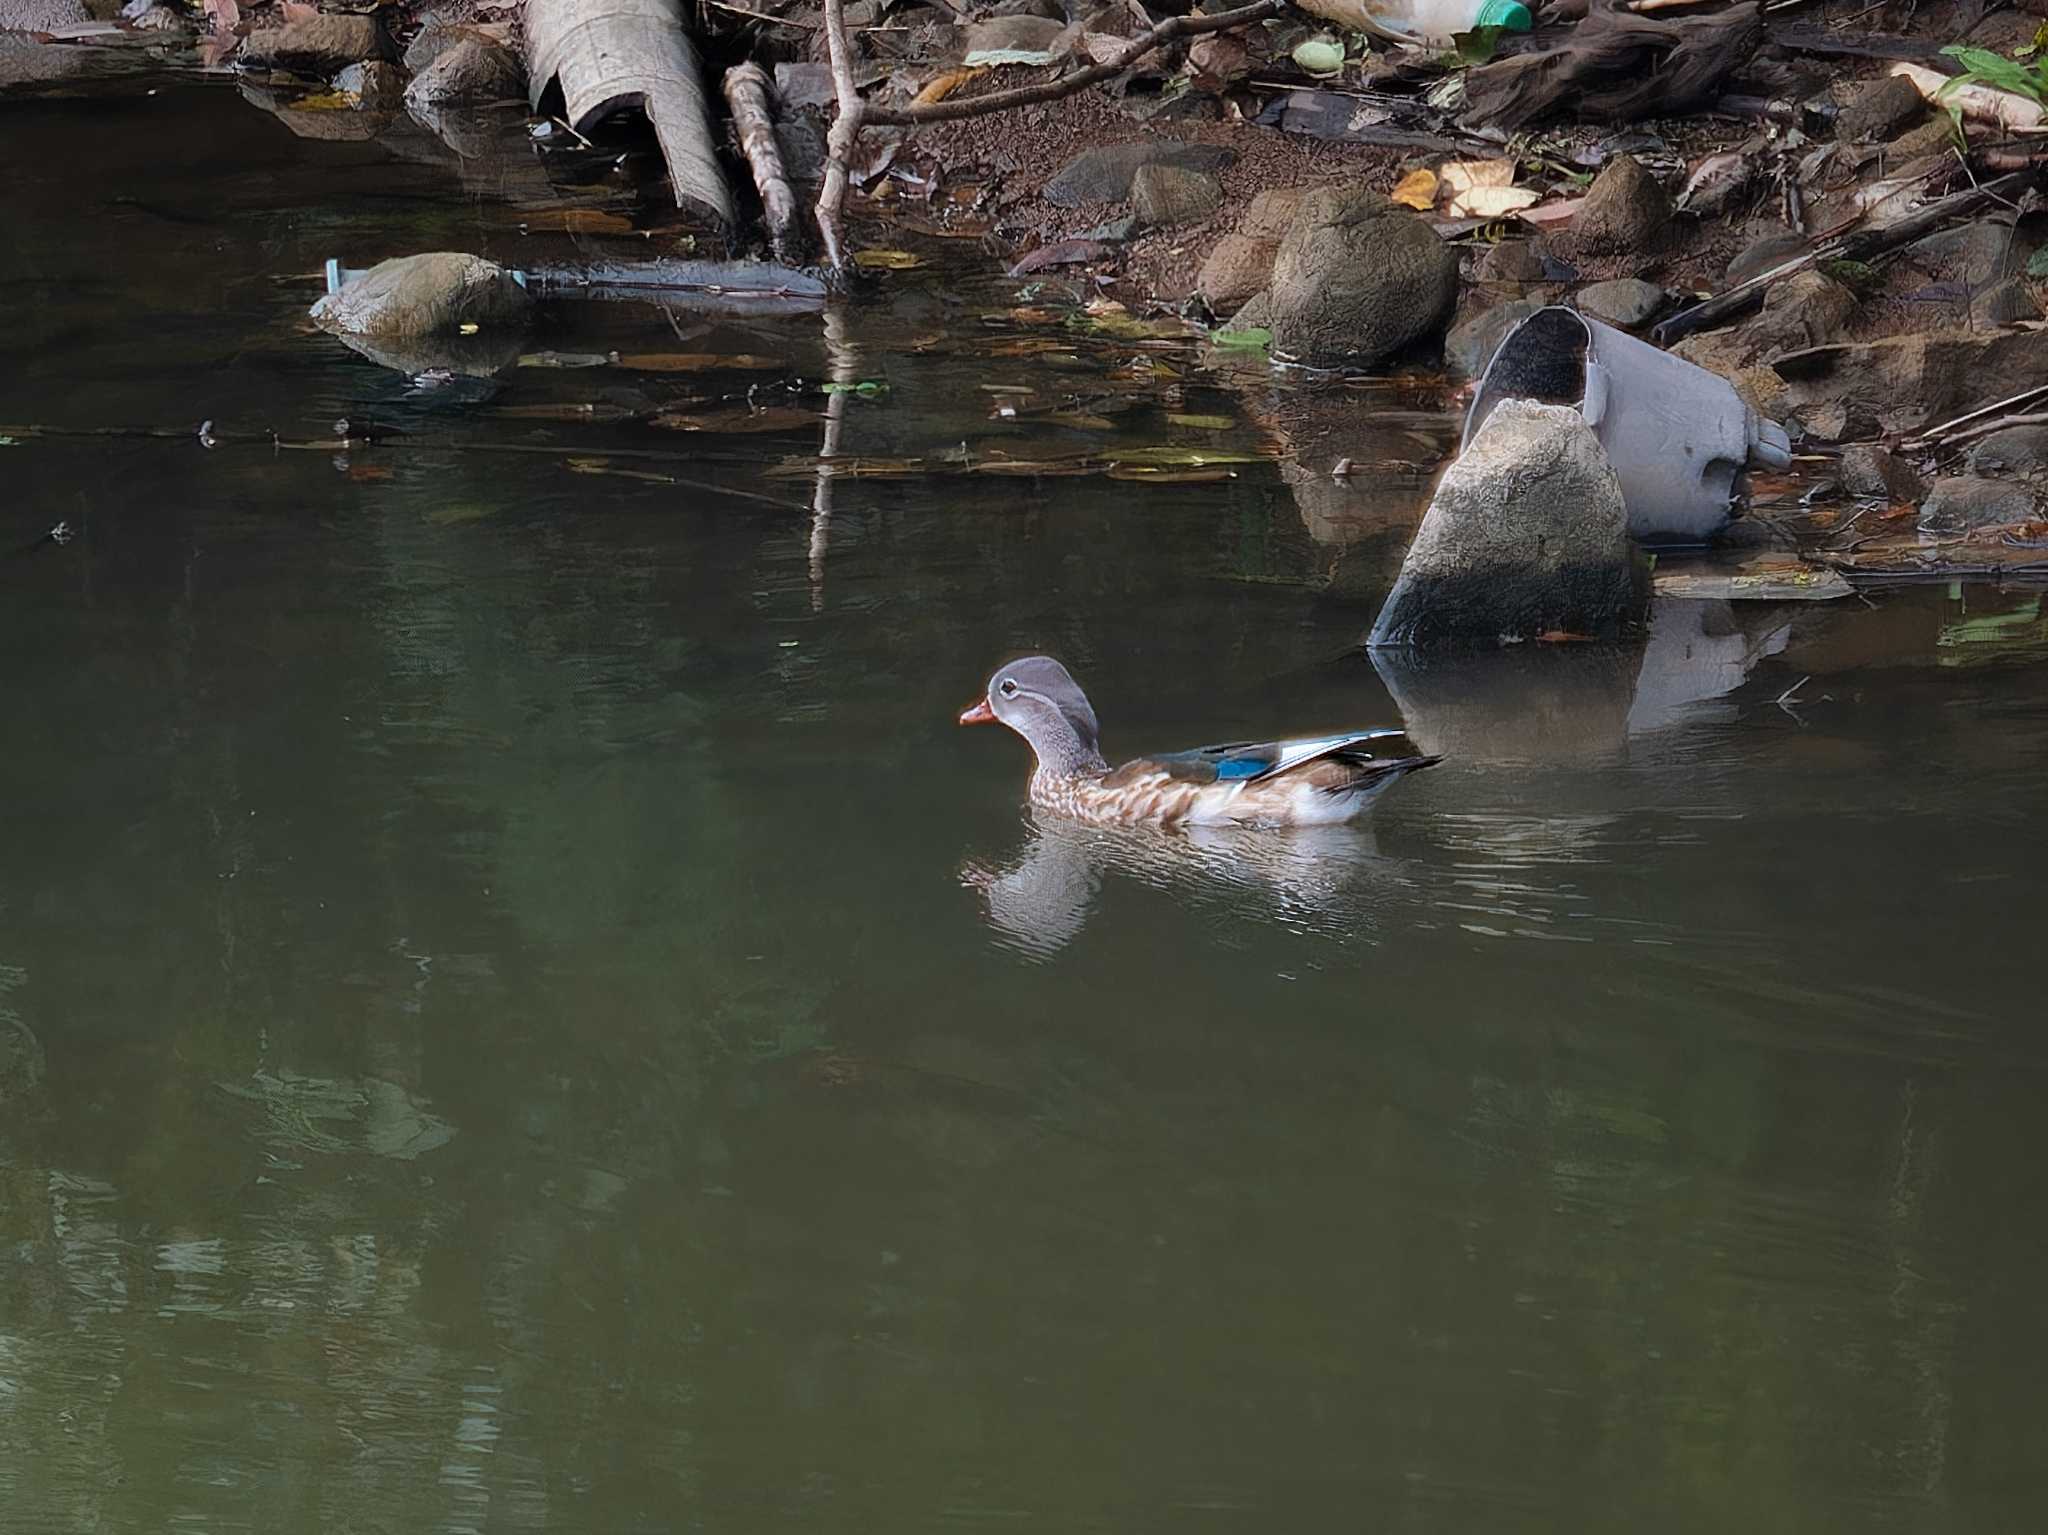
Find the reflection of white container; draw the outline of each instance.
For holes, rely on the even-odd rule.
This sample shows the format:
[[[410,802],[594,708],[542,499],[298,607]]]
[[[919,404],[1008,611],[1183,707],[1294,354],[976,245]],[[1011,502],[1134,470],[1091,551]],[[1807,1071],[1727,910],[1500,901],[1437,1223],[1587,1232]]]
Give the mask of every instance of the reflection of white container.
[[[1629,515],[1629,531],[1639,539],[1701,543],[1728,523],[1748,464],[1784,469],[1791,463],[1789,439],[1783,428],[1747,407],[1726,379],[1561,305],[1536,312],[1508,334],[1482,375],[1464,426],[1463,443],[1469,443],[1496,404],[1511,397],[1575,406],[1594,430],[1621,484]]]
[[[1300,8],[1349,30],[1362,32],[1399,44],[1423,43],[1449,48],[1457,35],[1489,26],[1522,33],[1532,29],[1532,11],[1520,0],[1300,0]]]

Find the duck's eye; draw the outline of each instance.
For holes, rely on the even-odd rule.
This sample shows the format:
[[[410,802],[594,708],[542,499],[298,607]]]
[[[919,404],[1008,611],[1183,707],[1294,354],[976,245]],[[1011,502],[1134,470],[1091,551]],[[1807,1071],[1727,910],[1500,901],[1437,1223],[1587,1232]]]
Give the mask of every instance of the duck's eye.
[[[1013,679],[1004,679],[999,688],[1000,693],[1006,698],[1015,696],[1018,691],[1018,686]]]

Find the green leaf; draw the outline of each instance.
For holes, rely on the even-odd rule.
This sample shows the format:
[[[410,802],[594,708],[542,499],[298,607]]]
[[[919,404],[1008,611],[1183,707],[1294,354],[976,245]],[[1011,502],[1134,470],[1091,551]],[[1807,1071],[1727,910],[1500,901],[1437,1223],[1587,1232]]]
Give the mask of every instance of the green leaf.
[[[821,386],[822,392],[828,395],[849,394],[865,398],[872,398],[888,392],[889,385],[883,381],[870,379],[853,383],[837,382],[828,382]]]
[[[1951,44],[1942,50],[1943,55],[1955,58],[1962,65],[1964,73],[1945,84],[1937,95],[1946,97],[1962,84],[1974,82],[2021,95],[2039,103],[2048,104],[2048,79],[2040,65],[2027,66],[1990,50]]]
[[[1508,29],[1498,26],[1483,26],[1451,36],[1457,60],[1463,65],[1475,65],[1487,63],[1494,57],[1502,34]]]
[[[1215,331],[1211,338],[1212,344],[1219,347],[1247,350],[1263,350],[1271,344],[1272,334],[1269,329],[1256,327]]]

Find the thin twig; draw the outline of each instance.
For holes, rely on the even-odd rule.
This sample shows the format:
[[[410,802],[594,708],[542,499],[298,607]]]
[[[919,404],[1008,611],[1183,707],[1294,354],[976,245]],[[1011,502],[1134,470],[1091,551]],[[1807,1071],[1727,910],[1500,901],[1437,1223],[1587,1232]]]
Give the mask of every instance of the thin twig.
[[[1252,4],[1212,15],[1192,14],[1170,18],[1135,39],[1107,60],[1050,81],[964,100],[956,98],[898,108],[870,108],[866,121],[874,125],[909,126],[931,122],[959,120],[1017,107],[1057,100],[1122,73],[1147,54],[1178,38],[1227,30],[1278,15],[1288,9],[1288,0],[1258,0]]]
[[[737,136],[762,200],[764,217],[777,260],[791,262],[798,218],[797,204],[785,171],[771,116],[769,79],[761,68],[750,61],[730,68],[722,79],[723,93],[730,107]]]
[[[866,107],[853,76],[851,47],[847,37],[844,18],[844,0],[825,0],[825,17],[831,71],[838,108],[827,138],[828,161],[816,208],[816,217],[828,267],[836,271],[844,270],[846,260],[841,238],[841,216],[849,184],[852,153],[865,122]]]

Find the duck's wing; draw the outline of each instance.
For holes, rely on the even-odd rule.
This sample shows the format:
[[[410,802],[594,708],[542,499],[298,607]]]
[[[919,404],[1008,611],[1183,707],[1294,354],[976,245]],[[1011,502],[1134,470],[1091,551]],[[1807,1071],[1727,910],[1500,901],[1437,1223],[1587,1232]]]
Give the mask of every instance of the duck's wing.
[[[1182,752],[1138,758],[1117,769],[1105,782],[1112,786],[1160,773],[1178,781],[1202,784],[1237,782],[1254,783],[1272,779],[1318,760],[1364,752],[1370,742],[1406,734],[1398,728],[1382,728],[1321,737],[1261,743],[1238,742],[1208,746]]]

